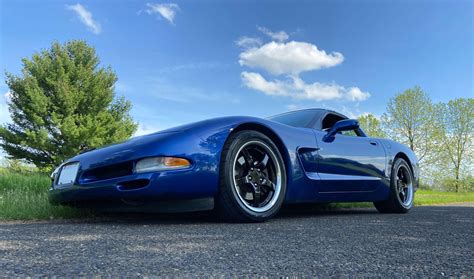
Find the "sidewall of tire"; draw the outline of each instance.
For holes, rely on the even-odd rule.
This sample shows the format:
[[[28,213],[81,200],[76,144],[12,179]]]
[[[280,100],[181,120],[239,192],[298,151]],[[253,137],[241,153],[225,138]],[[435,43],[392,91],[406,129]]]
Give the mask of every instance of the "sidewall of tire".
[[[411,169],[407,162],[403,159],[402,158],[398,158],[395,162],[393,170],[391,176],[391,189],[394,201],[394,203],[396,199],[396,204],[399,210],[404,213],[404,212],[408,212],[413,206],[414,200],[414,193],[413,191],[413,196],[410,204],[408,207],[404,206],[401,200],[400,199],[398,192],[398,188],[396,184],[397,176],[397,171],[400,165],[405,165],[405,166],[409,171],[410,176],[410,180],[413,185],[413,174]]]
[[[406,213],[412,208],[414,203],[415,194],[413,191],[413,195],[411,203],[409,207],[404,206],[399,197],[398,188],[396,184],[397,176],[398,169],[400,165],[404,164],[409,171],[411,178],[413,184],[413,175],[412,170],[409,165],[404,159],[400,158],[396,158],[392,167],[390,183],[389,197],[387,200],[379,202],[374,202],[375,207],[382,213]]]

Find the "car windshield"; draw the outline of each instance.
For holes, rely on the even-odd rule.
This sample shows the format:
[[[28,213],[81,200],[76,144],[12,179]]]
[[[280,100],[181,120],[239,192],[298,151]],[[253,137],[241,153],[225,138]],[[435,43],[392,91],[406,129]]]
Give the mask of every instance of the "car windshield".
[[[309,109],[307,110],[303,110],[290,112],[270,117],[267,119],[277,122],[291,126],[298,127],[308,127],[315,118],[315,116],[321,114],[321,110],[313,110]]]

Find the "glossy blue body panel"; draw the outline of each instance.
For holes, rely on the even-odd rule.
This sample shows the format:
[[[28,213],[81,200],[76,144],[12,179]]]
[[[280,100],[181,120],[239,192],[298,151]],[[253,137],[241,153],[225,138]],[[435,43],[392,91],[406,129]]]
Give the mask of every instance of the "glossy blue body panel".
[[[395,156],[402,154],[408,158],[414,170],[416,182],[418,178],[418,168],[416,156],[405,146],[389,140],[346,136],[337,134],[332,142],[324,142],[323,137],[327,133],[308,128],[298,128],[259,118],[238,116],[218,118],[194,123],[131,139],[127,141],[75,156],[63,164],[79,162],[80,168],[75,182],[70,185],[59,186],[53,183],[50,193],[50,201],[54,203],[64,203],[113,200],[150,200],[155,201],[173,199],[192,199],[214,197],[219,190],[219,173],[221,153],[225,143],[231,133],[245,126],[262,131],[275,141],[284,159],[287,175],[287,192],[285,202],[290,203],[309,202],[364,201],[375,201],[387,199],[388,195],[390,171]],[[185,158],[192,162],[188,169],[137,174],[131,173],[123,176],[95,181],[91,181],[84,175],[87,171],[128,162],[134,163],[140,159],[155,156],[169,156]],[[144,180],[149,182],[145,186],[134,189],[121,187],[127,183]]]

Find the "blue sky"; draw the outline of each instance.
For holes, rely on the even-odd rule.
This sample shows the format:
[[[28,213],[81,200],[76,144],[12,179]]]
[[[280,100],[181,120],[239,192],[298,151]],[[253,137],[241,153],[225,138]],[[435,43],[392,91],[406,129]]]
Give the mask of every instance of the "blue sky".
[[[2,72],[0,86],[0,122],[8,122],[7,97],[8,88],[4,83],[4,71],[20,74],[22,57],[30,57],[35,52],[49,47],[52,41],[64,42],[73,39],[82,39],[95,47],[103,65],[110,65],[118,74],[117,95],[123,95],[133,103],[132,117],[140,123],[138,135],[193,121],[220,116],[233,115],[267,116],[297,108],[326,107],[354,116],[368,112],[379,115],[384,112],[388,99],[397,93],[416,85],[421,86],[436,103],[459,97],[473,97],[473,1],[286,1],[164,1],[23,1],[1,0],[0,66]]]

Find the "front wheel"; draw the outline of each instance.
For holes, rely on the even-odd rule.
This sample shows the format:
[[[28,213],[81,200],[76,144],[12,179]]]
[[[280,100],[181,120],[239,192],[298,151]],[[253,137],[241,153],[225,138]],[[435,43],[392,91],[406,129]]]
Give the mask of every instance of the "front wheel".
[[[260,222],[269,219],[277,213],[283,203],[286,191],[286,175],[285,166],[281,155],[277,147],[272,140],[265,135],[259,132],[246,130],[232,134],[225,144],[222,154],[220,176],[220,187],[218,195],[216,199],[216,209],[221,218],[228,221],[239,222]]]
[[[404,159],[400,158],[396,158],[394,162],[391,176],[390,185],[390,194],[388,199],[384,201],[378,202],[374,202],[374,205],[379,212],[384,213],[405,213],[409,211],[413,206],[414,200],[414,181],[413,174],[409,165]]]

